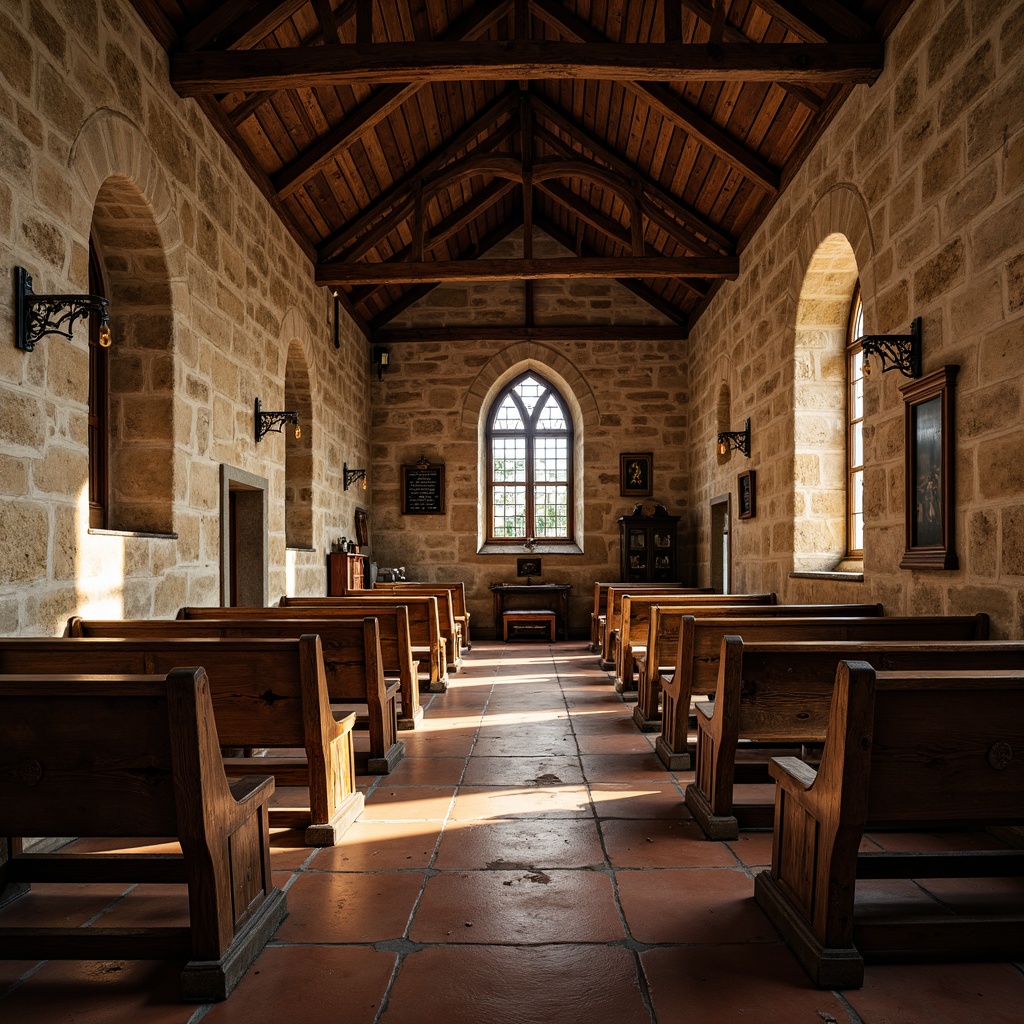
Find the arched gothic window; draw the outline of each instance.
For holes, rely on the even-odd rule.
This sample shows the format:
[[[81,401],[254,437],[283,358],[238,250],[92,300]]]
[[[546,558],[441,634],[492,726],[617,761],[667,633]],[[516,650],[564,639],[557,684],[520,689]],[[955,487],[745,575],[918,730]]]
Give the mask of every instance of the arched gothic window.
[[[88,404],[89,504],[89,527],[104,530],[108,525],[108,446],[109,440],[108,419],[109,386],[108,349],[99,344],[99,317],[94,315],[89,318],[89,381]],[[89,293],[106,297],[107,292],[96,247],[90,241],[89,262]]]
[[[511,381],[496,397],[489,410],[487,422],[488,476],[488,540],[524,542],[529,539],[567,541],[573,536],[573,437],[572,420],[564,399],[550,383],[538,374],[530,371]]]
[[[864,466],[863,423],[864,417],[864,382],[862,346],[856,340],[864,334],[864,314],[859,283],[854,291],[849,320],[846,352],[847,374],[847,557],[863,557],[864,543],[863,488]]]

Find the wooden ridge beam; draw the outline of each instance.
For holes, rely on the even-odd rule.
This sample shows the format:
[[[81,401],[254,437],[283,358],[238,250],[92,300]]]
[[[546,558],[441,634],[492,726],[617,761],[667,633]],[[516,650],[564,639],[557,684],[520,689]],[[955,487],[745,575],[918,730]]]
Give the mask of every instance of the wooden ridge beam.
[[[466,326],[429,327],[383,328],[373,333],[372,341],[376,344],[414,343],[452,343],[457,344],[490,343],[508,344],[525,341],[544,343],[565,342],[641,342],[686,341],[688,332],[684,325],[617,325],[602,325]]]
[[[362,284],[416,284],[430,282],[489,282],[511,280],[653,278],[673,278],[736,279],[740,262],[734,257],[596,257],[493,259],[372,263],[338,263],[318,264],[316,268],[316,284],[349,287]]]
[[[646,194],[669,213],[671,217],[658,222],[668,233],[678,236],[679,226],[685,227],[708,238],[719,250],[729,253],[735,250],[735,239],[725,233],[700,214],[672,195],[602,141],[572,121],[568,115],[548,102],[534,96],[533,103],[535,112],[580,143],[581,147],[591,152],[596,158],[626,178],[639,178]],[[579,155],[569,144],[541,129],[537,136],[554,148],[574,157]],[[687,239],[687,244],[709,256],[717,253],[701,239]],[[654,221],[656,216],[649,205],[645,212]]]
[[[779,187],[779,173],[771,165],[665,86],[656,83],[623,81],[622,85],[642,101],[660,112],[674,124],[692,136],[768,193],[775,194]],[[590,24],[565,9],[553,0],[532,0],[533,11],[555,30],[582,43],[608,43],[607,38]]]
[[[340,153],[370,132],[383,120],[426,85],[428,81],[410,83],[399,79],[400,84],[389,85],[375,93],[368,101],[353,110],[338,124],[289,165],[278,172],[273,181],[282,196],[293,194]],[[511,0],[483,0],[451,25],[443,38],[449,42],[470,39],[485,32],[506,13]],[[266,54],[322,54],[349,48],[333,46],[248,51],[251,55]],[[384,45],[407,45],[416,48],[431,44],[416,43],[412,44],[379,44]],[[310,85],[326,85],[331,83],[316,79]],[[221,54],[226,58],[245,56],[242,54]],[[225,88],[216,90],[222,92],[233,90]],[[254,88],[266,89],[266,84]],[[355,49],[367,48],[356,45]]]
[[[696,44],[514,41],[431,42],[363,44],[174,53],[171,57],[171,84],[182,97],[240,91],[333,87],[354,84],[421,86],[437,81],[489,81],[570,79],[667,82],[706,81],[776,82],[780,79],[811,84],[873,84],[884,67],[884,49],[880,43],[819,44],[760,44],[756,43]]]
[[[327,260],[336,257],[348,243],[369,229],[382,216],[398,204],[413,202],[412,190],[416,180],[433,175],[497,121],[518,107],[517,92],[510,91],[498,97],[431,156],[420,163],[388,189],[375,198],[361,213],[339,229],[319,246],[320,260]],[[486,139],[480,146],[487,145]]]

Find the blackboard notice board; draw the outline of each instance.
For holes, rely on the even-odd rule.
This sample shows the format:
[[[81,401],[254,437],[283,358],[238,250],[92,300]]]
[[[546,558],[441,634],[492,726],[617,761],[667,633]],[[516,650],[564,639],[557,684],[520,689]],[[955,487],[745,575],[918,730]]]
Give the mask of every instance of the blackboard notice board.
[[[445,466],[441,464],[426,464],[420,463],[416,465],[402,465],[401,492],[402,515],[439,515],[445,513]]]

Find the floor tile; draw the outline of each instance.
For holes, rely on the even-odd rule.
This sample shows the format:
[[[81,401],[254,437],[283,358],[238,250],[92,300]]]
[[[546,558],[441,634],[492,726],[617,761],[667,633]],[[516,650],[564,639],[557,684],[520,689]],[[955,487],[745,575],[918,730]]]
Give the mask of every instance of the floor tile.
[[[844,991],[843,996],[866,1024],[919,1024],[923,1020],[935,1024],[1020,1024],[1024,999],[1024,974],[1007,964],[868,964],[865,969],[864,985],[861,989]]]
[[[499,818],[590,817],[592,812],[587,790],[581,786],[552,786],[539,787],[460,787],[450,819],[456,822]]]
[[[311,1021],[344,1020],[346,1024],[372,1024],[381,1004],[397,958],[396,954],[357,946],[268,946],[262,953],[227,1001],[214,1006],[203,1019],[206,1024],[257,1024],[268,1019],[268,1007],[280,1007],[273,1017],[282,1021]]]
[[[400,938],[404,935],[415,902],[423,883],[423,874],[418,872],[374,873],[314,873],[302,874],[288,890],[288,915],[275,933],[275,941],[283,943],[368,943]]]
[[[383,871],[427,868],[430,864],[441,829],[441,822],[396,822],[359,820],[350,826],[338,845],[318,850],[308,866],[315,871]]]
[[[476,755],[470,758],[463,782],[468,786],[525,786],[580,785],[584,782],[579,757],[492,757]]]
[[[669,781],[669,776],[663,764],[653,751],[632,753],[580,754],[585,778],[590,783],[631,783],[662,782]]]
[[[463,757],[423,756],[406,755],[387,777],[386,784],[392,786],[453,786],[459,784],[466,765],[467,759]]]
[[[171,928],[188,927],[189,921],[188,888],[185,884],[174,885],[140,884],[106,910],[95,923],[96,928],[141,928],[148,927]]]
[[[596,823],[591,819],[528,819],[520,820],[477,821],[466,823],[450,822],[445,830],[434,866],[439,869],[578,868],[604,865],[604,856]]]
[[[501,946],[432,947],[410,955],[403,961],[381,1024],[423,1024],[425,1006],[444,1007],[437,1017],[447,1024],[512,1024],[648,1024],[650,1019],[640,995],[633,954],[622,948],[579,945],[524,947]]]
[[[382,820],[443,821],[449,812],[452,797],[455,792],[455,786],[409,786],[401,787],[390,784],[385,778],[367,799],[361,817],[363,821]]]
[[[851,1019],[834,994],[814,988],[796,961],[781,944],[749,944],[691,948],[659,948],[642,952],[640,958],[647,981],[658,1024],[721,1024],[725,1022],[751,1021],[757,1024],[820,1024],[824,1022],[846,1024]],[[877,1024],[877,1019],[865,1017],[864,1024]]]
[[[610,864],[616,868],[676,867],[735,867],[736,860],[721,842],[708,842],[699,827],[693,821],[625,819],[607,819],[601,821],[601,829]]]
[[[616,879],[620,901],[633,938],[646,943],[740,943],[777,941],[777,933],[754,902],[753,881],[740,870],[695,868],[691,870],[617,870]]]
[[[692,820],[692,816],[684,804],[681,789],[671,782],[655,783],[601,783],[589,786],[596,814],[600,818],[669,818],[681,820]]]
[[[615,906],[611,882],[606,874],[592,871],[538,870],[521,869],[512,871],[496,870],[443,872],[428,879],[410,931],[410,938],[416,942],[530,944],[553,942],[606,942],[624,939],[623,928]]]
[[[770,867],[772,848],[772,833],[768,831],[742,831],[737,839],[728,841],[726,845],[746,868],[756,869]]]
[[[36,927],[75,928],[80,927],[104,909],[130,887],[126,884],[61,884],[44,883],[33,884],[30,891],[18,897],[0,909],[0,927]]]

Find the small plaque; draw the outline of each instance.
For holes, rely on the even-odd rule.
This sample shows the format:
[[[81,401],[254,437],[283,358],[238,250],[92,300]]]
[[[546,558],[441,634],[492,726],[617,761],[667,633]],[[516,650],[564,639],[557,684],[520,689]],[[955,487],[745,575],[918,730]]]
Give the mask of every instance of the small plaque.
[[[440,515],[445,513],[445,466],[441,464],[432,464],[422,461],[414,465],[403,465],[401,477],[401,510],[403,515]]]

